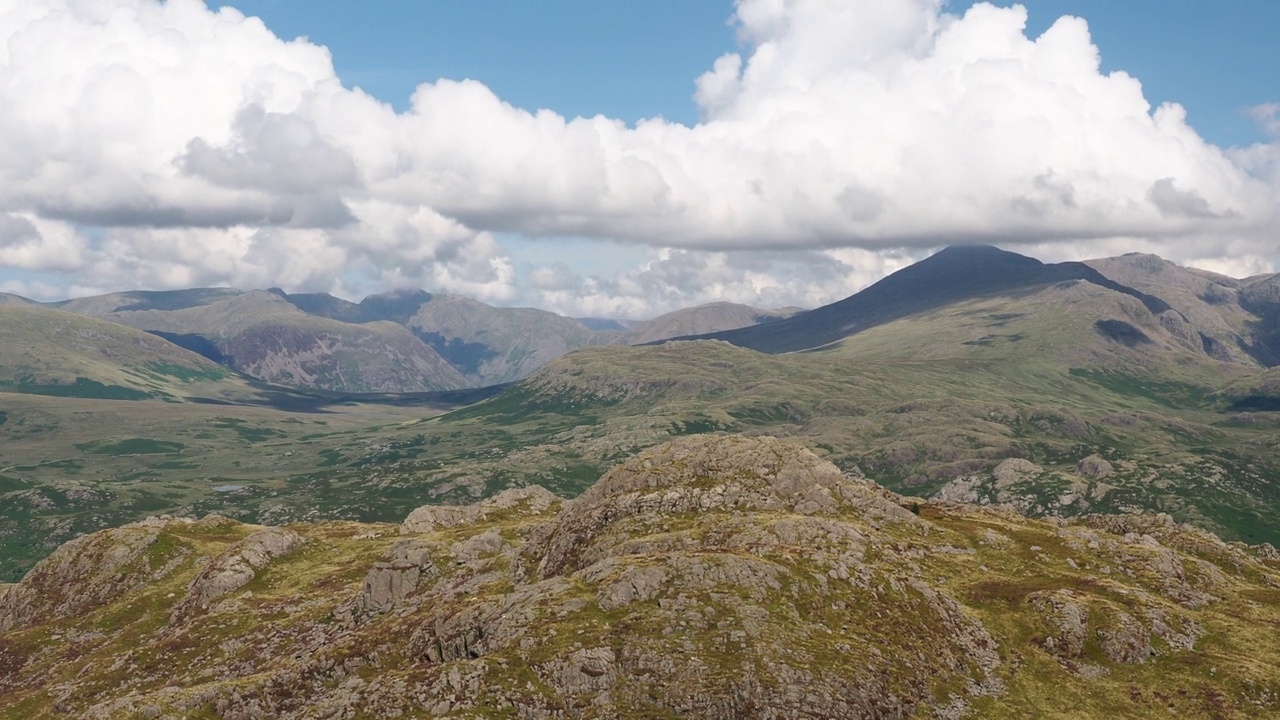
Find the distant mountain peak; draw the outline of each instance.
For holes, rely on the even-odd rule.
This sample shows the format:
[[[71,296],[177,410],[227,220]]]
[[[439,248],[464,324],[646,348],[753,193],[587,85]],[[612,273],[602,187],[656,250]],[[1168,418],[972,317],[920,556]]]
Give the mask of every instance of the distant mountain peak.
[[[921,261],[895,272],[860,292],[837,302],[772,323],[697,336],[728,341],[741,346],[766,352],[789,352],[814,348],[834,342],[879,325],[956,302],[1073,280],[1085,281],[1136,298],[1155,314],[1169,310],[1169,305],[1163,301],[1111,280],[1084,263],[1070,262],[1050,264],[990,245],[967,244],[950,246]]]
[[[367,302],[389,299],[400,300],[417,300],[424,302],[431,300],[433,295],[425,290],[412,288],[399,288],[367,296],[361,301],[361,305]]]
[[[994,261],[1025,266],[1040,266],[1045,265],[1040,260],[1011,251],[1005,250],[990,244],[958,244],[946,247],[929,257],[921,261],[917,265],[929,263],[964,261],[968,262],[977,261],[987,262]]]

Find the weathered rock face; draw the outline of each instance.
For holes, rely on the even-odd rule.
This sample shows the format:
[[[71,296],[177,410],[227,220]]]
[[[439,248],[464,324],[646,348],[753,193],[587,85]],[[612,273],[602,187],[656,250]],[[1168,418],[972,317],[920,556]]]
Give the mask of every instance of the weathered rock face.
[[[829,515],[841,510],[856,510],[871,519],[915,523],[918,518],[891,500],[889,494],[871,483],[848,480],[833,464],[821,460],[807,450],[768,438],[696,436],[675,441],[641,453],[603,476],[600,481],[567,507],[557,520],[557,529],[542,550],[541,572],[545,576],[580,568],[606,556],[614,539],[616,535],[597,543],[597,537],[613,524],[633,516],[648,517],[696,512],[784,512],[802,515]]]
[[[431,561],[432,547],[417,540],[403,540],[392,546],[390,561],[376,563],[366,576],[358,607],[367,612],[387,612],[404,603],[405,599],[417,589],[422,578],[432,578],[438,572]]]
[[[538,486],[509,489],[480,503],[464,506],[427,505],[414,510],[403,522],[401,528],[404,533],[421,533],[473,524],[487,520],[490,516],[511,515],[516,513],[541,514],[553,505],[559,502],[559,498],[546,489]]]
[[[265,567],[275,558],[287,555],[303,542],[303,538],[293,531],[281,528],[269,527],[254,532],[219,556],[191,583],[185,598],[174,611],[175,616],[206,609],[216,600],[244,586],[254,579],[257,571]]]
[[[160,534],[156,527],[141,523],[78,538],[65,544],[52,555],[35,566],[22,581],[0,596],[0,632],[27,626],[39,621],[59,619],[90,611],[171,570],[167,557],[149,554]]]
[[[1091,517],[1073,521],[1032,521],[1010,510],[903,499],[865,481],[850,479],[801,447],[768,438],[690,437],[647,451],[616,468],[580,499],[563,503],[541,489],[525,488],[475,506],[418,511],[400,527],[331,523],[285,529],[247,527],[226,520],[164,521],[102,533],[69,545],[20,585],[0,590],[0,605],[13,617],[14,595],[59,587],[62,598],[88,598],[48,614],[29,612],[0,635],[0,717],[167,718],[513,717],[520,718],[846,718],[1086,716],[1162,717],[1280,714],[1280,643],[1270,631],[1280,620],[1280,559],[1272,549],[1233,545],[1160,516]],[[1036,470],[1013,464],[1005,470],[1023,477]]]
[[[385,612],[391,610],[417,588],[422,572],[420,567],[415,564],[403,562],[381,562],[376,564],[366,577],[360,604],[364,610],[376,612]]]
[[[1083,477],[1097,480],[1110,476],[1113,472],[1112,465],[1106,460],[1096,455],[1091,455],[1077,462],[1076,468],[1076,472]]]

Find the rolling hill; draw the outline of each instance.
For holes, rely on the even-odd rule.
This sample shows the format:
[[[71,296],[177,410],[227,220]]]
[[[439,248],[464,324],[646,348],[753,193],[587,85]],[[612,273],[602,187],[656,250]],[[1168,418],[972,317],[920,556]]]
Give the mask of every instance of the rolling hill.
[[[628,323],[632,330],[621,333],[622,324],[611,321],[594,329],[574,319],[537,309],[493,307],[462,296],[402,290],[368,296],[357,304],[325,293],[287,293],[278,289],[247,292],[229,288],[197,288],[188,290],[123,292],[51,303],[47,306],[143,329],[260,381],[303,389],[347,393],[388,393],[427,392],[498,385],[522,379],[556,358],[582,347],[607,343],[641,344],[683,335],[740,328],[788,316],[793,310],[760,310],[741,305],[716,303],[674,312],[643,323]],[[3,295],[0,304],[41,305],[14,295]]]
[[[215,396],[245,395],[248,389],[238,377],[217,364],[155,336],[112,323],[39,305],[0,305],[0,391],[52,396],[133,400],[154,399],[179,400],[191,394],[211,394]]]
[[[1068,514],[1160,509],[1235,538],[1280,541],[1274,508],[1280,505],[1280,453],[1269,439],[1278,423],[1273,385],[1244,335],[1259,321],[1245,310],[1228,307],[1216,325],[1176,308],[1183,299],[1154,281],[1135,288],[1084,264],[1047,265],[989,248],[964,248],[943,252],[839,303],[762,326],[712,335],[729,341],[702,340],[635,349],[595,348],[572,353],[497,397],[441,418],[440,423],[517,423],[522,413],[536,412],[577,428],[560,453],[574,451],[600,465],[669,435],[720,430],[802,437],[848,472],[864,473],[898,491],[1014,505],[1031,514]],[[1197,283],[1219,286],[1221,281],[1191,272]],[[802,351],[761,355],[751,347]],[[1242,287],[1265,285],[1255,278]],[[1227,355],[1220,346],[1241,348]]]

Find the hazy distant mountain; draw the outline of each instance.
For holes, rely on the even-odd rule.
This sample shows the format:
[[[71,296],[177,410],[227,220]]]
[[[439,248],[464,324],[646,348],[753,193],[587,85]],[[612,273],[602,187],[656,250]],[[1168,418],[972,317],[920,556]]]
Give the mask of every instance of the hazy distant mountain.
[[[416,392],[464,388],[469,384],[453,367],[401,325],[392,322],[348,323],[304,312],[274,293],[259,290],[236,294],[226,291],[203,297],[213,301],[196,305],[197,297],[153,299],[151,303],[113,304],[99,299],[89,299],[69,305],[103,313],[104,318],[150,332],[256,378],[273,383],[344,392]]]
[[[573,319],[531,308],[496,308],[465,297],[408,290],[373,295],[355,303],[323,293],[288,294],[278,289],[245,292],[225,287],[171,291],[123,292],[56,303],[65,310],[99,317],[153,332],[225,365],[267,381],[301,387],[348,392],[414,392],[493,385],[523,378],[549,361],[579,347],[611,341],[620,334],[615,331],[595,331]]]
[[[1145,309],[1139,318],[1099,317],[1098,333],[1121,336],[1149,321],[1186,349],[1236,363],[1274,365],[1280,362],[1280,282],[1275,275],[1239,280],[1175,265],[1151,255],[1130,255],[1078,263],[1049,264],[987,246],[951,247],[836,303],[808,311],[759,309],[723,302],[679,310],[642,323],[593,318],[578,320],[531,308],[498,308],[461,296],[405,290],[373,295],[355,303],[323,293],[248,292],[224,288],[119,293],[55,303],[57,307],[146,329],[231,367],[272,382],[339,391],[420,391],[492,385],[522,379],[554,359],[581,347],[604,344],[644,344],[674,338],[712,338],[771,353],[813,349],[891,322],[977,298],[1032,292],[1053,284],[1078,281],[1131,298]],[[0,295],[0,304],[31,303],[17,296]]]
[[[581,317],[579,318],[573,318],[590,329],[596,331],[611,331],[624,332],[637,325],[639,321],[622,320],[609,318]]]
[[[754,326],[776,321],[794,315],[798,310],[790,308],[777,310],[764,310],[741,304],[725,302],[714,302],[665,314],[651,320],[636,324],[615,341],[622,344],[637,345],[683,336],[698,335]]]
[[[576,320],[534,308],[498,308],[458,295],[434,295],[429,302],[423,303],[405,324],[477,385],[490,385],[521,379],[552,360],[576,349],[599,342],[597,334]]]
[[[12,305],[25,306],[30,306],[37,305],[37,303],[20,296],[8,293],[0,293],[0,306]]]
[[[131,291],[79,298],[49,304],[54,307],[85,315],[104,316],[117,312],[153,310],[160,311],[172,311],[197,307],[238,296],[243,292],[229,288],[197,288],[181,290],[159,291]]]
[[[459,295],[431,294],[424,291],[401,290],[369,296],[357,304],[322,295],[280,294],[289,302],[306,312],[352,323],[390,321],[405,326],[460,372],[471,386],[494,385],[522,378],[553,359],[585,345],[601,342],[613,334],[601,335],[575,320],[546,311],[529,308],[499,308]]]

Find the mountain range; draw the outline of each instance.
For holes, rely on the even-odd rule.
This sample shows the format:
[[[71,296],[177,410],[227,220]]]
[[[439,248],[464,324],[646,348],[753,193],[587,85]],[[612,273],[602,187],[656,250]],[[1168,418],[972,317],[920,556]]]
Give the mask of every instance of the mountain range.
[[[577,320],[537,309],[494,307],[462,296],[402,290],[369,297],[356,304],[324,293],[290,294],[277,289],[245,292],[224,287],[169,291],[134,291],[42,304],[14,295],[0,296],[0,306],[56,309],[121,324],[147,332],[259,381],[301,389],[351,393],[392,393],[425,392],[497,385],[520,380],[552,360],[581,347],[600,344],[638,344],[691,333],[711,332],[771,321],[794,311],[767,311],[730,303],[716,303],[682,310],[641,323],[608,323],[592,329]]]

